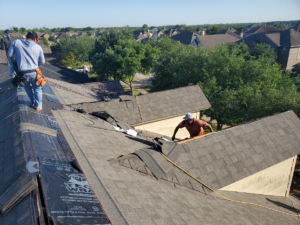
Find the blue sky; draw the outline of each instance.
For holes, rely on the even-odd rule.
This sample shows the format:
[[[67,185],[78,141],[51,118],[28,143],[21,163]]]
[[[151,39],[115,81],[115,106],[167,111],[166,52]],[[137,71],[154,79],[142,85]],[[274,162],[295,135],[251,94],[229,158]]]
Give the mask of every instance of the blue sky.
[[[250,1],[240,0],[191,0],[187,1],[171,0],[152,0],[150,1],[136,0],[52,0],[48,1],[0,0],[0,29],[5,29],[12,26],[29,28],[42,27],[54,28],[55,27],[85,27],[89,26],[94,27],[100,27],[141,26],[145,24],[152,26],[184,24],[190,25],[203,24],[226,23],[237,23],[260,22],[275,21],[300,20],[300,0],[254,0]]]

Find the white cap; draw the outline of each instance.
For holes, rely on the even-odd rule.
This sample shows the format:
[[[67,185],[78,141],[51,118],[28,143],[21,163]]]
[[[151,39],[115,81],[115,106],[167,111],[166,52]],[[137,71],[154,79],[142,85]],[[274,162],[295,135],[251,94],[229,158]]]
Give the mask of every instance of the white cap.
[[[187,113],[183,119],[187,120],[194,119],[194,118],[193,114],[189,113]]]

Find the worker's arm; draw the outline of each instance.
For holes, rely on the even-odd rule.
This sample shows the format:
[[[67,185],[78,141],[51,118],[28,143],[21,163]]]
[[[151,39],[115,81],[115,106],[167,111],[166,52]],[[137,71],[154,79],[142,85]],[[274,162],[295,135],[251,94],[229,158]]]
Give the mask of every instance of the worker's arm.
[[[10,69],[11,75],[10,75],[13,79],[15,75],[15,73],[13,65],[14,59],[13,57],[15,53],[14,51],[15,41],[14,41],[10,47],[8,52],[7,55],[8,60],[10,65]]]
[[[178,133],[179,127],[178,125],[174,131],[174,133],[172,137],[172,141],[174,141],[177,131]]]
[[[213,133],[213,129],[211,125],[207,123],[206,127],[210,130],[211,133]]]
[[[1,42],[0,49],[1,49],[5,50],[5,47],[4,42],[2,37]]]
[[[42,48],[41,47],[39,55],[38,64],[39,66],[45,63],[45,60]]]

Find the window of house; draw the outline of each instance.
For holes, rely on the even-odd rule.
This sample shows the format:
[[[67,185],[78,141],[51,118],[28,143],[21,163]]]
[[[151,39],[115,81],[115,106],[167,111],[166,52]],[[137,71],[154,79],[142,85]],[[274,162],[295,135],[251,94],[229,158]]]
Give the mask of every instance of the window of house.
[[[286,53],[286,49],[285,46],[282,50],[282,54],[285,54]]]
[[[300,46],[298,49],[297,59],[300,59]]]

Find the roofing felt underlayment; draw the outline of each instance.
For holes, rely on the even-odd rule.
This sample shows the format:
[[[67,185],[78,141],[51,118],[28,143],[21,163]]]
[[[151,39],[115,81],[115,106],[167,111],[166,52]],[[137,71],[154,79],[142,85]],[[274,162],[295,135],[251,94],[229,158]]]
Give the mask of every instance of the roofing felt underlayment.
[[[28,193],[24,199],[19,198],[23,195],[13,201],[20,202],[8,212],[0,213],[0,224],[36,224],[43,216],[42,210],[38,200],[39,196],[43,198],[47,214],[47,219],[55,224],[110,224],[87,181],[82,173],[72,166],[72,162],[75,158],[69,146],[51,114],[51,110],[63,108],[51,91],[51,87],[44,86],[45,93],[43,97],[43,109],[42,113],[37,113],[29,107],[30,101],[23,89],[10,88],[0,95],[0,104],[1,138],[0,142],[1,166],[0,170],[1,174],[0,185],[7,185],[7,182],[15,175],[21,171],[28,171],[36,183],[39,176],[41,192],[36,189],[32,192]],[[27,204],[26,210],[20,211],[20,207]],[[52,96],[49,101],[46,96]]]
[[[29,107],[29,100],[23,89],[11,88],[0,94],[0,135],[3,139],[0,143],[0,188],[8,182],[20,171],[27,171],[38,184],[38,189],[31,192],[6,213],[0,213],[0,225],[42,224],[43,218],[55,224],[218,224],[299,224],[297,213],[291,204],[298,201],[291,196],[287,198],[281,197],[219,191],[224,195],[232,199],[256,203],[295,215],[293,217],[258,207],[230,202],[205,192],[200,192],[181,183],[170,180],[164,175],[154,174],[153,168],[146,166],[141,152],[153,151],[157,153],[154,143],[144,132],[135,137],[116,130],[110,123],[88,113],[82,114],[60,104],[66,96],[58,96],[56,89],[50,86],[44,86],[43,105],[43,113],[37,113]],[[299,140],[297,130],[298,119],[290,111],[263,120],[220,132],[181,145],[177,148],[168,148],[165,142],[161,149],[171,158],[186,169],[191,165],[201,170],[202,166],[212,168],[215,175],[221,168],[214,168],[224,164],[216,162],[221,158],[225,161],[228,155],[234,155],[240,161],[232,163],[243,163],[248,170],[246,163],[248,158],[252,159],[257,167],[270,165],[266,158],[259,162],[257,155],[265,157],[266,150],[280,162],[288,154],[297,154],[299,147],[293,145]],[[209,103],[198,86],[183,88],[141,96],[137,98],[146,121],[175,116],[196,110],[210,108]],[[95,103],[85,109],[91,113],[105,111],[115,118],[131,124],[141,120],[134,97],[121,95],[119,100]],[[265,139],[259,124],[267,121],[271,133],[269,139],[283,141],[282,149],[273,149]],[[250,157],[242,148],[256,137],[254,131],[261,133],[261,140],[256,145],[267,145],[269,149],[256,149]],[[174,171],[177,180],[177,171],[170,165],[164,168],[166,161],[155,153],[151,163],[158,163],[167,172]],[[121,156],[126,156],[135,152],[140,156],[127,160],[111,160]],[[283,130],[284,134],[279,131],[283,123],[287,123],[292,130]],[[191,156],[200,162],[194,164],[183,160]],[[227,149],[229,138],[235,148]],[[0,76],[9,76],[9,70],[5,72]],[[209,161],[209,156],[214,158],[215,164]],[[217,182],[221,183],[222,179],[218,177]],[[186,96],[194,96],[194,100]],[[237,139],[242,144],[236,143]],[[206,158],[205,162],[199,161]],[[43,209],[46,213],[44,218]]]

